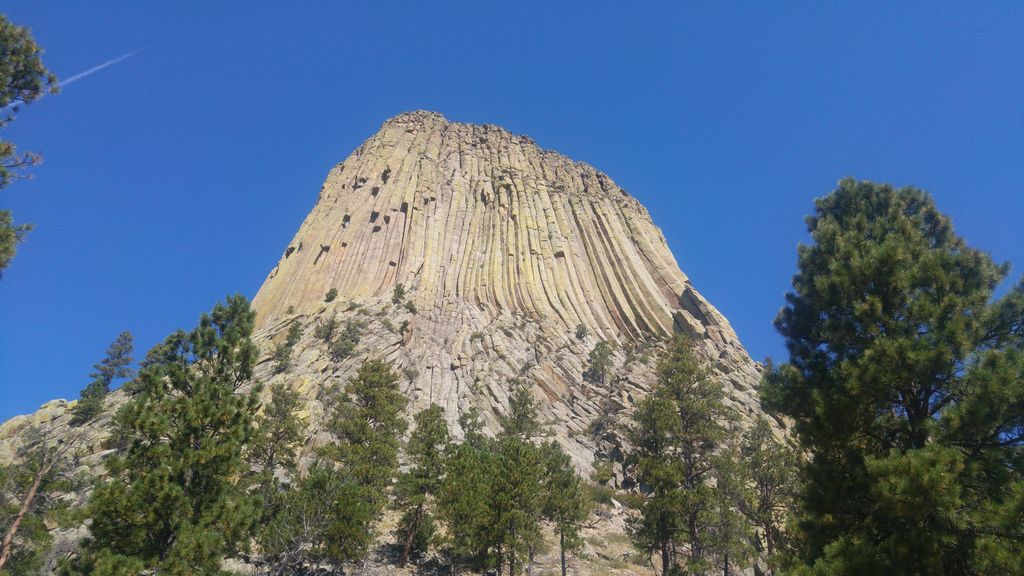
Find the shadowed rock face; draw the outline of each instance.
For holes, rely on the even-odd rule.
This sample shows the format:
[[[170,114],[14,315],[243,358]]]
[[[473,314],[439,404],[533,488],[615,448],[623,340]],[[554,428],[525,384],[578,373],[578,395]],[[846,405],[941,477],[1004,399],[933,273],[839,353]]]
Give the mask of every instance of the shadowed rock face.
[[[291,320],[310,325],[331,314],[343,321],[353,315],[349,302],[360,304],[370,326],[354,358],[337,364],[318,356],[298,363],[292,375],[305,373],[316,385],[347,375],[365,356],[382,357],[405,369],[414,409],[440,403],[454,425],[459,413],[475,405],[493,425],[504,410],[511,380],[529,383],[557,437],[583,467],[615,447],[585,433],[596,416],[611,409],[621,416],[649,388],[658,341],[678,330],[690,334],[726,383],[731,402],[747,417],[758,411],[755,388],[760,375],[725,318],[691,286],[644,207],[605,175],[590,166],[538,147],[532,140],[494,126],[451,123],[439,114],[420,111],[397,115],[328,174],[316,204],[254,300],[262,337],[279,341]],[[617,344],[615,378],[602,387],[582,380],[587,353],[601,339]],[[419,313],[388,306],[393,287],[401,282]],[[374,328],[382,315],[393,325],[409,321],[405,335]],[[338,299],[325,305],[324,294],[336,288]],[[589,336],[578,340],[575,334],[578,325],[586,327]]]

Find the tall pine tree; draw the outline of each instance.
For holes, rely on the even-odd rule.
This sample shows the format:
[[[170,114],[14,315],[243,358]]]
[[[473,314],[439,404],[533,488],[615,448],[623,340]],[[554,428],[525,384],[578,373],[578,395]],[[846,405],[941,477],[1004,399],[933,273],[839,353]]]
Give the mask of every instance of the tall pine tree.
[[[95,372],[89,375],[94,380],[81,391],[80,398],[72,410],[72,417],[71,424],[75,426],[80,425],[93,419],[102,411],[106,397],[110,390],[112,383],[118,379],[129,379],[133,376],[134,372],[131,366],[134,347],[132,333],[124,330],[108,347],[105,358],[99,363],[94,365]]]
[[[404,567],[412,551],[425,551],[434,535],[431,508],[444,480],[445,468],[445,455],[450,440],[448,428],[442,408],[435,404],[414,415],[415,427],[406,446],[406,453],[410,466],[409,470],[401,475],[395,487],[395,507],[404,513],[396,532],[402,550],[398,565]]]
[[[712,566],[726,563],[728,556],[743,548],[735,504],[722,500],[724,493],[713,486],[727,483],[733,473],[729,456],[723,450],[727,434],[725,423],[733,416],[723,403],[723,387],[712,379],[684,336],[677,334],[658,363],[658,381],[651,393],[637,404],[629,434],[634,448],[628,459],[647,494],[638,517],[631,521],[629,529],[635,546],[642,551],[658,555],[663,575],[684,566],[690,574],[706,574]]]
[[[763,392],[767,406],[792,418],[802,446],[809,453],[802,531],[807,574],[1004,574],[1024,572],[1024,346],[1024,284],[994,302],[994,291],[1009,269],[968,246],[925,192],[847,179],[831,194],[816,201],[814,214],[806,220],[813,243],[799,247],[797,273],[775,325],[786,340],[790,362],[772,369]]]
[[[72,572],[101,575],[133,575],[144,571],[170,575],[217,574],[222,558],[248,542],[258,515],[251,499],[235,486],[243,469],[242,448],[251,437],[258,400],[258,387],[249,385],[258,351],[250,339],[255,316],[244,296],[235,295],[202,316],[197,327],[189,332],[177,331],[149,353],[137,383],[137,394],[117,413],[116,424],[129,443],[125,452],[106,459],[109,479],[96,487],[86,508],[91,519],[90,532]]]
[[[544,474],[542,482],[543,503],[542,508],[543,518],[552,523],[558,538],[561,575],[567,576],[567,553],[582,549],[583,541],[579,531],[589,514],[590,504],[581,479],[572,465],[571,459],[556,442],[550,441],[542,446],[542,458],[544,465]]]
[[[45,68],[41,60],[43,50],[34,40],[28,28],[11,23],[4,15],[0,15],[0,115],[0,129],[13,120],[21,105],[32,103],[48,93],[53,93],[58,90],[56,77]],[[19,153],[13,143],[0,139],[0,190],[16,178],[24,176],[20,172],[26,167],[40,164],[41,155],[33,153]],[[0,278],[16,252],[17,245],[31,229],[31,225],[23,224],[15,225],[10,210],[0,210]]]

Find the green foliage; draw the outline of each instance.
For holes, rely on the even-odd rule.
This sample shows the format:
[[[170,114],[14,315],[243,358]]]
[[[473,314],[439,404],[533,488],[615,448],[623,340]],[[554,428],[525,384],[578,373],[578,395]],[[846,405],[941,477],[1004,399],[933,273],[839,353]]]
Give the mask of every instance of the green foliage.
[[[367,360],[360,367],[355,377],[342,388],[335,386],[328,394],[327,403],[331,410],[326,429],[338,442],[325,448],[324,454],[339,464],[349,478],[373,490],[372,501],[377,510],[381,510],[397,466],[400,440],[407,426],[402,414],[408,401],[399,388],[399,376],[389,365],[379,360]]]
[[[373,503],[373,489],[357,482],[328,463],[319,462],[313,465],[293,489],[282,493],[279,511],[259,532],[258,541],[271,566],[271,573],[276,575],[299,574],[306,573],[307,567],[325,564],[337,565],[349,561],[358,560],[364,556],[373,539],[372,525],[378,513]]]
[[[332,288],[325,294],[324,301],[329,303],[335,300],[338,296],[338,292],[336,288]]]
[[[403,320],[400,324],[399,329],[399,333],[403,335],[407,333],[408,332],[410,323],[409,320]]]
[[[43,560],[50,547],[52,539],[49,529],[61,520],[68,508],[68,501],[60,497],[67,491],[82,487],[70,473],[76,454],[75,438],[57,440],[50,438],[42,428],[30,428],[22,433],[25,440],[8,465],[0,467],[0,575],[23,575],[44,573]]]
[[[380,518],[392,479],[397,469],[399,441],[407,425],[401,414],[407,402],[398,387],[398,377],[388,364],[370,359],[360,367],[356,376],[343,387],[335,386],[323,398],[328,419],[325,428],[337,441],[321,449],[322,460],[314,465],[297,486],[282,495],[279,511],[260,533],[259,540],[262,549],[269,555],[276,574],[302,573],[304,566],[326,563],[336,566],[363,558],[375,537],[373,525]]]
[[[331,316],[328,320],[318,319],[317,324],[314,328],[314,336],[329,345],[333,341],[340,324],[335,316]]]
[[[79,426],[94,419],[103,410],[105,403],[105,399],[108,392],[107,388],[101,380],[94,380],[81,390],[79,399],[72,409],[72,417],[70,421],[71,426]]]
[[[380,320],[381,325],[387,330],[392,333],[396,333],[396,329],[392,321],[388,318],[385,317]]]
[[[0,278],[4,270],[17,253],[17,246],[34,227],[30,224],[14,224],[12,214],[10,210],[0,210]],[[2,140],[0,146],[5,144]]]
[[[748,483],[746,496],[742,499],[742,511],[753,527],[759,531],[757,545],[765,552],[770,566],[776,568],[785,563],[793,552],[786,529],[796,518],[799,493],[802,485],[800,474],[801,460],[795,451],[776,439],[767,420],[762,417],[757,419],[754,426],[744,433],[740,449]]]
[[[409,312],[414,315],[418,314],[418,309],[415,304],[412,300],[407,300],[404,305],[404,308]]]
[[[985,254],[967,246],[925,192],[846,179],[832,194],[816,201],[815,214],[807,219],[813,244],[799,247],[798,272],[775,325],[786,340],[790,362],[770,370],[762,393],[767,406],[792,418],[802,447],[809,455],[800,534],[808,574],[888,573],[1015,573],[1024,565],[1024,451],[1024,329],[1024,283],[993,303],[993,291],[1008,271]]]
[[[543,428],[539,420],[536,404],[528,387],[522,383],[513,383],[509,397],[509,414],[499,416],[499,422],[502,428],[502,434],[525,442],[543,433]]]
[[[129,331],[123,331],[108,347],[105,358],[98,364],[94,365],[95,372],[90,375],[94,380],[81,392],[79,402],[73,407],[71,425],[76,426],[83,424],[91,420],[102,411],[105,399],[114,380],[131,378],[135,372],[130,368],[133,358],[133,336]]]
[[[552,523],[559,538],[561,573],[566,574],[566,552],[582,550],[583,542],[578,530],[589,515],[590,504],[581,479],[574,469],[570,457],[553,441],[542,445],[541,454],[544,465],[544,472],[541,491],[543,496],[542,514],[545,519]]]
[[[0,84],[0,113],[5,114],[0,120],[0,129],[13,120],[21,104],[28,104],[48,93],[57,92],[57,78],[45,68],[41,60],[42,50],[32,37],[28,28],[11,23],[5,16],[0,15]],[[41,163],[41,156],[34,153],[19,153],[13,143],[0,139],[0,188],[5,187],[14,179],[22,176],[21,169]],[[10,210],[0,210],[0,275],[15,255],[17,245],[31,229],[31,225],[23,224],[15,225]]]
[[[726,429],[723,423],[733,416],[722,402],[723,392],[721,385],[711,380],[709,372],[695,355],[686,337],[677,334],[658,364],[658,381],[651,393],[637,404],[628,434],[635,450],[628,457],[639,482],[649,490],[639,516],[629,522],[629,532],[635,546],[641,551],[660,555],[663,575],[680,566],[679,549],[686,549],[685,567],[690,573],[703,574],[716,564],[724,564],[727,556],[743,549],[743,537],[733,528],[739,525],[735,502],[720,500],[729,496],[726,491],[713,489],[713,485],[728,483],[735,471],[725,445]]]
[[[138,394],[117,412],[116,423],[129,444],[126,451],[105,460],[110,479],[96,486],[87,506],[91,531],[71,572],[87,574],[135,574],[144,569],[172,575],[218,572],[221,559],[246,543],[259,516],[252,500],[236,487],[236,480],[244,469],[241,451],[252,435],[254,417],[258,404],[258,387],[247,388],[258,353],[250,339],[255,316],[246,299],[237,294],[201,317],[198,326],[190,332],[177,331],[149,353],[138,378]]]
[[[395,487],[394,507],[404,513],[395,534],[402,549],[399,565],[403,567],[412,551],[424,552],[431,541],[434,530],[431,513],[432,501],[440,491],[445,471],[444,457],[450,441],[448,428],[442,408],[434,403],[414,416],[415,426],[406,447],[406,454],[410,468],[400,476]]]
[[[583,376],[584,380],[591,383],[603,385],[607,384],[609,377],[609,373],[612,366],[612,354],[614,350],[611,344],[605,341],[601,341],[596,344],[589,354],[588,361],[588,368],[584,371]]]
[[[250,489],[259,499],[264,522],[278,512],[279,501],[276,497],[280,488],[280,482],[276,473],[279,469],[291,477],[296,471],[296,453],[304,438],[304,426],[297,414],[301,407],[299,393],[281,383],[271,385],[269,402],[263,406],[263,411],[256,417],[256,430],[246,450],[245,457],[250,469],[245,478]]]
[[[597,459],[593,464],[594,471],[591,475],[591,479],[598,484],[608,484],[613,478],[613,462],[607,459]]]
[[[530,440],[545,433],[537,418],[537,407],[525,386],[515,386],[510,397],[510,412],[501,419],[503,430],[498,440],[491,440],[482,435],[479,417],[473,410],[465,413],[459,418],[466,440],[454,447],[447,459],[446,474],[438,495],[438,515],[445,521],[452,558],[478,569],[508,565],[509,574],[518,574],[541,542],[541,525],[546,511],[563,524],[571,544],[572,481],[565,478],[566,461],[555,456],[556,447],[549,446],[542,449]],[[560,494],[548,496],[547,488],[564,489]]]
[[[350,319],[345,322],[343,328],[337,336],[330,344],[329,350],[331,358],[337,363],[351,356],[359,342],[367,325],[365,321]]]
[[[394,286],[391,298],[392,303],[396,305],[401,304],[404,299],[406,295],[406,291],[404,285],[401,283],[399,283]]]
[[[589,335],[589,329],[583,324],[581,323],[576,326],[575,332],[575,337],[581,341],[586,339]]]
[[[300,341],[302,334],[302,324],[297,320],[290,325],[284,341],[280,343],[275,347],[273,355],[274,365],[273,370],[275,374],[286,372],[291,367],[292,357],[294,346]]]
[[[446,472],[438,497],[438,513],[446,525],[447,541],[454,561],[467,563],[474,568],[481,569],[494,565],[494,559],[491,555],[494,538],[494,519],[495,513],[491,499],[492,487],[498,473],[497,456],[490,448],[490,441],[473,431],[472,421],[467,421],[463,428],[467,433],[467,440],[453,447],[446,460]]]
[[[527,560],[532,556],[531,552],[541,540],[540,523],[545,502],[542,487],[545,470],[540,450],[532,444],[506,433],[504,437],[498,440],[495,449],[497,454],[496,475],[490,499],[492,514],[494,542],[501,555],[501,560],[508,563],[510,574],[518,574]]]

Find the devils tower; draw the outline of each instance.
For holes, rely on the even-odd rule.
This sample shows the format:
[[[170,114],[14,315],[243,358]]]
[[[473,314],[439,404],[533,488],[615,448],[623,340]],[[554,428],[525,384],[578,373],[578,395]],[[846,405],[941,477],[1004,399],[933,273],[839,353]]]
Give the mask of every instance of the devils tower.
[[[340,320],[362,316],[369,326],[351,360],[333,364],[306,335],[306,353],[294,373],[303,374],[307,385],[345,376],[366,356],[384,358],[404,370],[414,410],[435,402],[443,407],[454,426],[460,413],[474,406],[492,421],[504,411],[511,381],[527,383],[560,441],[585,470],[597,455],[614,448],[587,434],[588,425],[603,411],[626,411],[651,383],[650,359],[662,339],[677,331],[689,335],[726,385],[729,402],[746,416],[759,412],[755,391],[760,373],[724,317],[694,289],[644,207],[605,174],[495,126],[454,123],[437,113],[418,111],[398,115],[329,172],[316,203],[254,299],[261,338],[276,342],[296,319],[309,326],[330,315]],[[582,379],[588,352],[601,339],[616,346],[614,377],[602,386]],[[391,295],[398,284],[407,292],[408,308],[392,305]],[[325,294],[334,290],[338,298],[325,304]]]
[[[596,457],[616,458],[618,438],[590,435],[591,423],[602,414],[621,419],[653,383],[653,359],[662,341],[673,332],[687,333],[727,390],[727,401],[746,419],[760,413],[756,390],[761,375],[725,318],[692,286],[644,207],[603,173],[496,126],[455,123],[434,112],[416,111],[396,116],[328,173],[315,204],[253,300],[258,316],[255,338],[263,354],[256,378],[264,383],[283,381],[305,396],[312,449],[322,413],[318,398],[322,387],[346,378],[368,357],[385,359],[403,371],[411,412],[434,402],[442,406],[457,433],[458,415],[475,406],[496,431],[497,416],[505,412],[511,382],[528,385],[557,438],[585,473]],[[66,429],[68,402],[55,400],[33,415],[18,417],[0,426],[0,457],[11,456],[20,429],[42,421]],[[353,353],[339,362],[314,335],[316,325],[330,319],[364,325]],[[602,339],[615,345],[610,379],[600,385],[583,379],[588,353]],[[270,353],[295,321],[304,327],[291,370],[277,374]],[[115,392],[104,415],[89,427],[98,453],[111,415],[124,397]],[[401,306],[391,301],[397,284],[407,292]],[[337,297],[325,303],[325,294],[334,291]]]

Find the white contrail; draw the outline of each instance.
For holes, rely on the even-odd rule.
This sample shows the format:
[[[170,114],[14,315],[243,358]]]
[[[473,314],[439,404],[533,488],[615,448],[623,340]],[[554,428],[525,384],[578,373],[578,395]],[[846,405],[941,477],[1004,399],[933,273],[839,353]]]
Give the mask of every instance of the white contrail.
[[[109,60],[82,72],[72,76],[59,82],[59,86],[64,87],[73,83],[105,68],[121,62],[140,52],[143,49],[137,49],[116,58]]]
[[[58,82],[58,86],[62,88],[70,84],[97,72],[105,68],[123,61],[140,52],[146,48],[139,48],[116,58],[109,60],[66,79]],[[0,108],[0,113],[24,103],[20,100],[16,100]],[[39,96],[40,98],[48,93],[44,91]]]

